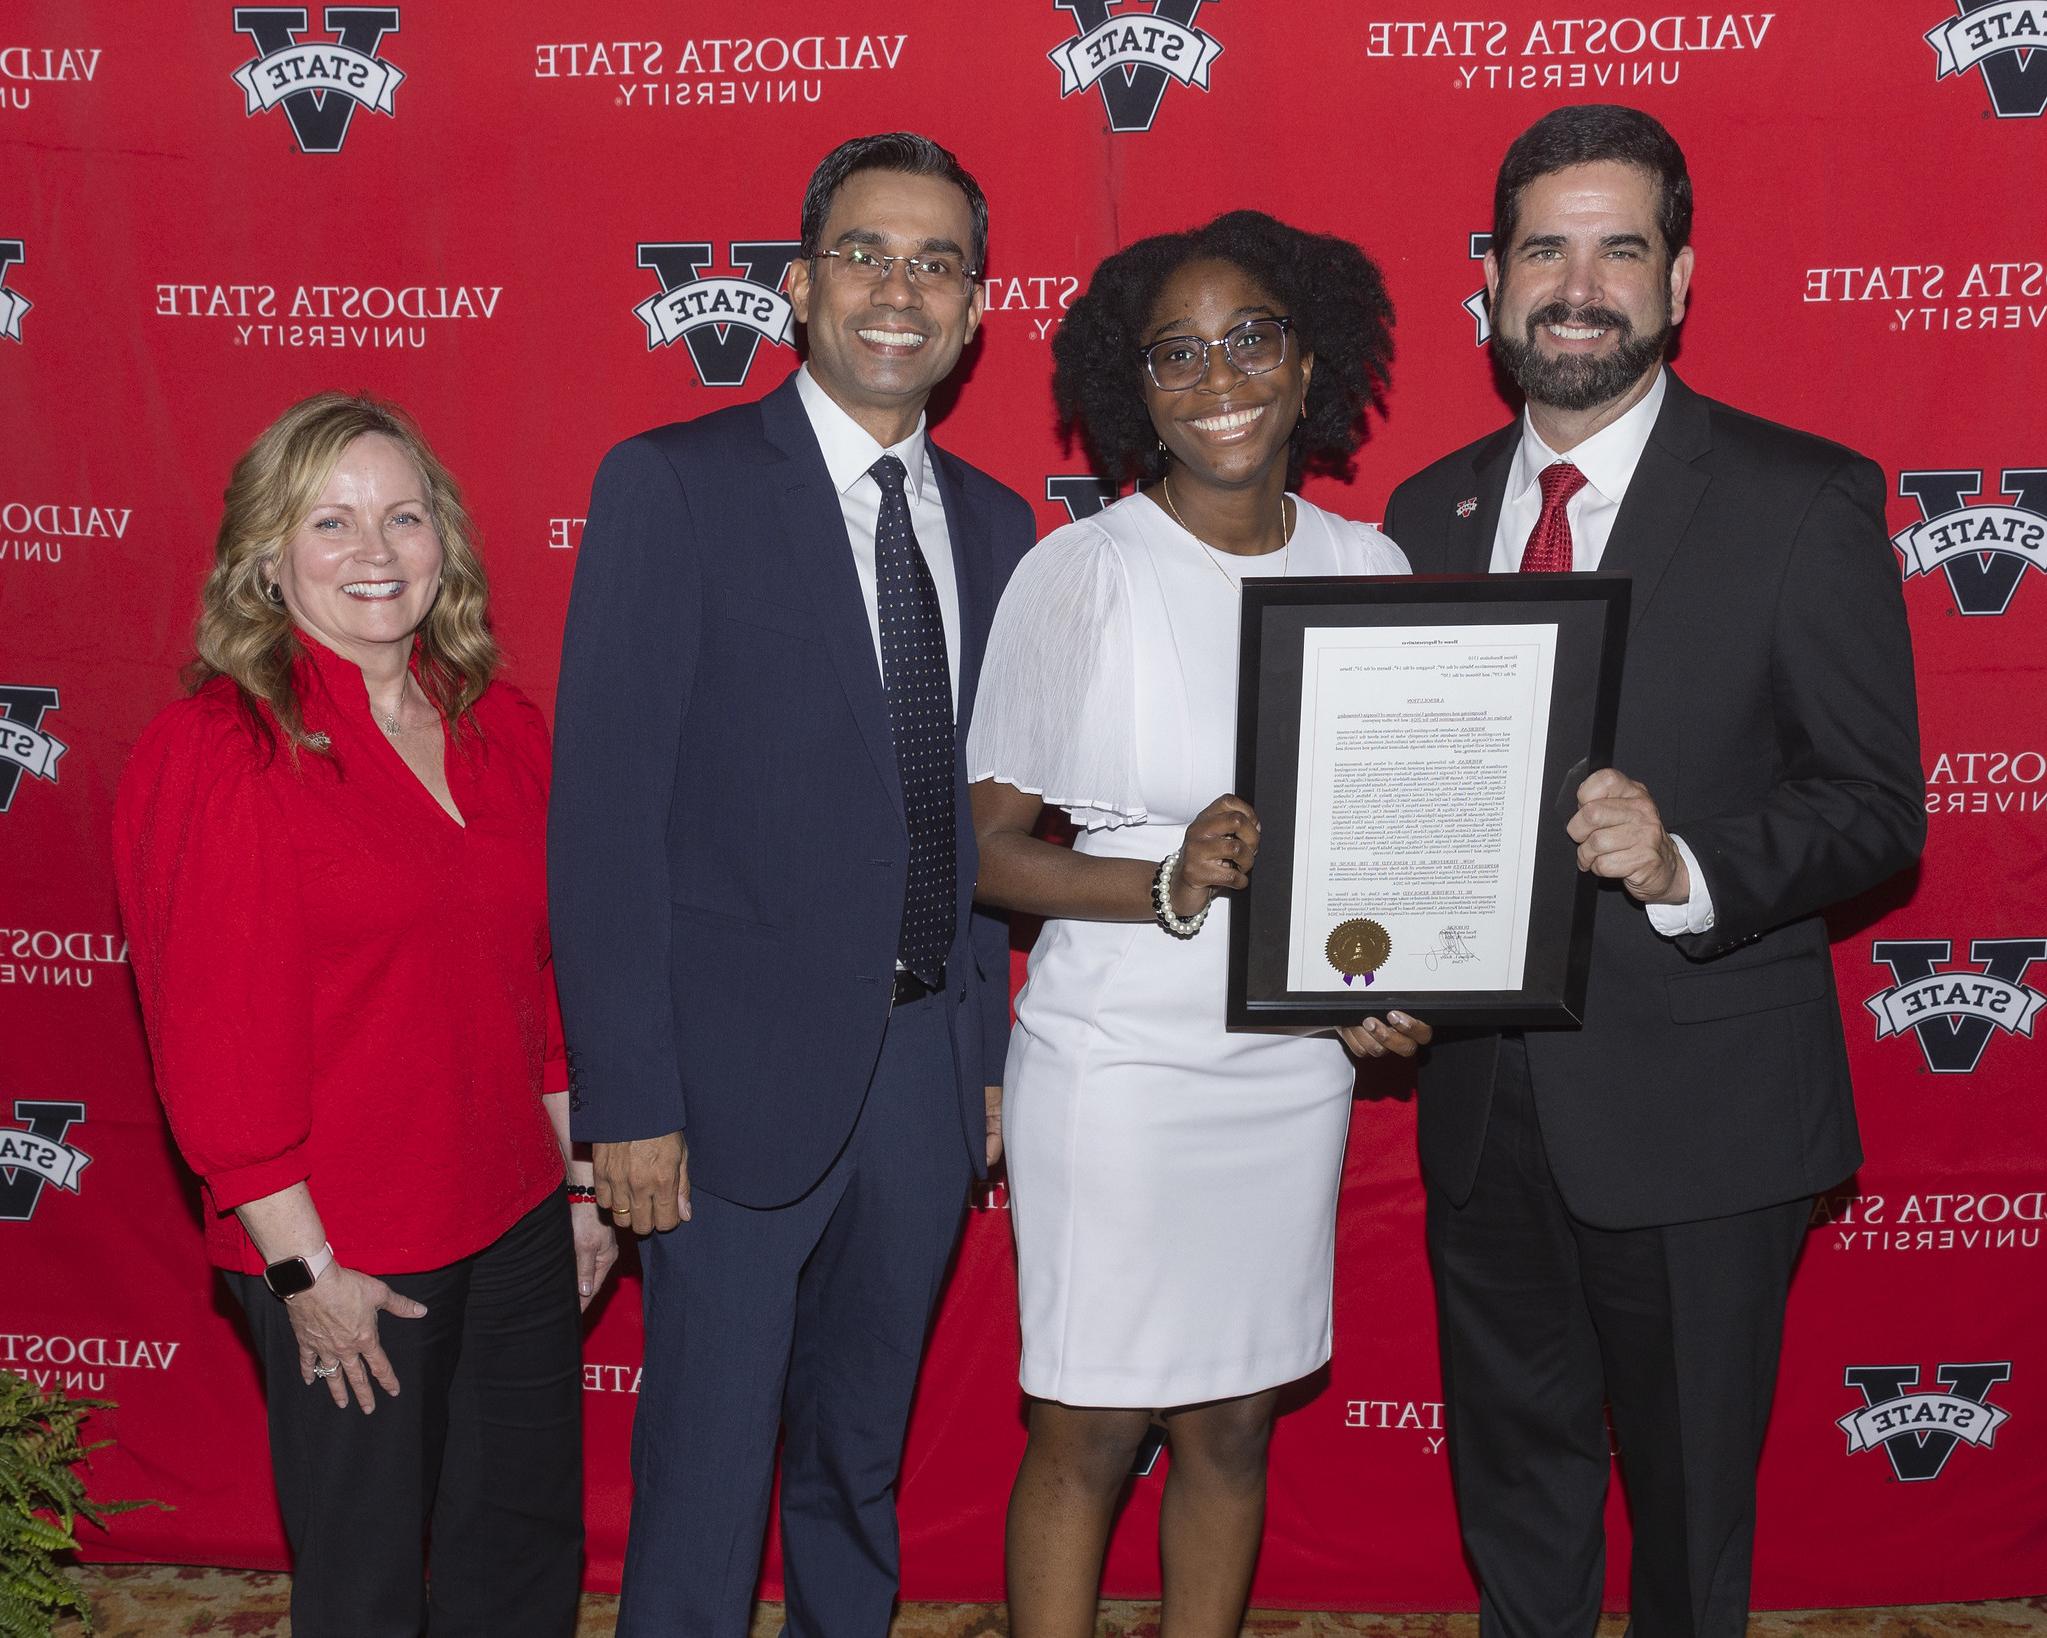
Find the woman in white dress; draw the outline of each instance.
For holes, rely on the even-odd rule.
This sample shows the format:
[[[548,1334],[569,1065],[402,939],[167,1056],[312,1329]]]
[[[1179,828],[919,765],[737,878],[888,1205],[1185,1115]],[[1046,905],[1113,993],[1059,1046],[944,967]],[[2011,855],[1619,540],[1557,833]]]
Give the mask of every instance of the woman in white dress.
[[[1194,232],[1143,240],[1104,262],[1055,339],[1055,397],[1106,476],[1138,483],[1133,495],[1046,537],[1016,571],[995,617],[968,751],[984,901],[1044,916],[1007,1061],[1003,1121],[1019,1267],[1029,1444],[1011,1497],[1006,1549],[1012,1631],[1024,1638],[1093,1633],[1101,1561],[1121,1490],[1153,1414],[1163,1412],[1171,1453],[1160,1527],[1168,1633],[1236,1633],[1263,1529],[1266,1450],[1278,1389],[1329,1359],[1335,1219],[1356,1055],[1414,1054],[1429,1029],[1398,1013],[1319,1038],[1226,1033],[1223,1020],[1229,889],[1242,886],[1258,852],[1257,816],[1228,790],[1232,777],[1240,581],[1248,575],[1404,574],[1406,559],[1384,535],[1289,495],[1288,479],[1308,465],[1344,466],[1386,381],[1392,315],[1378,271],[1356,246],[1238,211]],[[1033,837],[1044,804],[1064,809],[1080,831],[1071,850]]]

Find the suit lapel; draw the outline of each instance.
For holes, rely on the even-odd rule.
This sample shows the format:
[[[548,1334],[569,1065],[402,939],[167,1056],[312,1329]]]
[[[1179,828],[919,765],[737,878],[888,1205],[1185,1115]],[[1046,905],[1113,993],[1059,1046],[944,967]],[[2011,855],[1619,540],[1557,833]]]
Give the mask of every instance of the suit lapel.
[[[1473,461],[1477,505],[1470,518],[1459,518],[1449,537],[1451,544],[1447,572],[1477,574],[1489,572],[1506,486],[1521,433],[1518,419],[1484,444]]]
[[[992,589],[987,580],[991,557],[985,538],[985,522],[980,509],[969,502],[950,455],[930,443],[927,436],[927,457],[936,476],[946,518],[958,604],[959,686],[956,719],[962,741],[970,723],[988,624],[992,614]]]
[[[1668,376],[1665,401],[1635,471],[1601,559],[1601,570],[1632,576],[1630,627],[1638,627],[1708,485],[1708,477],[1695,463],[1711,446],[1709,415],[1704,402],[1672,373]]]
[[[792,377],[760,402],[763,431],[784,460],[770,470],[781,534],[808,571],[801,576],[820,618],[818,623],[863,740],[898,814],[903,813],[903,800],[892,732],[866,606],[847,541],[844,514]]]
[[[959,681],[956,727],[955,792],[958,925],[963,932],[968,926],[978,867],[964,753],[989,624],[993,616],[992,553],[983,509],[969,501],[951,456],[930,443],[927,436],[927,460],[936,476],[946,517],[958,605]]]

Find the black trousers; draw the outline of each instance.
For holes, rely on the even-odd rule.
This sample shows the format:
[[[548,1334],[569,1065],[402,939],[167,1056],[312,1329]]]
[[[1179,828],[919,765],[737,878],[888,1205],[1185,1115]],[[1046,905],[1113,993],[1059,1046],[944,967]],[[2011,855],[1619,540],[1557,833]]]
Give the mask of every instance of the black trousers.
[[[1603,1514],[1611,1457],[1604,1408],[1610,1405],[1633,1527],[1630,1630],[1640,1638],[1739,1638],[1746,1629],[1755,1510],[1755,1470],[1772,1402],[1788,1282],[1808,1223],[1806,1199],[1724,1218],[1627,1230],[1597,1229],[1571,1216],[1552,1177],[1520,1039],[1503,1040],[1488,1131],[1472,1196],[1461,1208],[1431,1189],[1426,1228],[1438,1299],[1449,1447],[1464,1543],[1481,1585],[1484,1638],[1562,1638],[1594,1632],[1606,1568]]]
[[[324,1382],[304,1385],[286,1306],[254,1275],[226,1275],[249,1316],[264,1370],[274,1475],[293,1559],[292,1626],[301,1638],[566,1638],[574,1631],[582,1552],[580,1324],[567,1200],[557,1192],[482,1251],[438,1270],[380,1276],[429,1308],[420,1320],[379,1314],[379,1335],[402,1389],[395,1399],[377,1390],[374,1414],[335,1406]],[[428,1532],[432,1542],[432,1583],[426,1576]]]

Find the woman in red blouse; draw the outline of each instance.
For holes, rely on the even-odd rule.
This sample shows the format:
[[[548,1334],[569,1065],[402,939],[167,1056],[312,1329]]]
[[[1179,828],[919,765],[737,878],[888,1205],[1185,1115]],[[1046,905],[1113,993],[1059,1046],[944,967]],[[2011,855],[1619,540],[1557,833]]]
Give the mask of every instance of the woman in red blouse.
[[[294,1561],[293,1624],[299,1635],[564,1635],[573,1630],[581,1556],[580,1316],[617,1255],[590,1195],[588,1161],[567,1161],[567,1072],[552,975],[542,857],[550,754],[540,712],[494,674],[485,580],[454,483],[406,419],[376,401],[329,393],[298,403],[260,436],[235,469],[202,603],[194,693],[164,710],[143,733],[116,798],[114,865],[160,1091],[177,1141],[207,1194],[209,1249],[245,1308],[265,1371],[274,1470]]]

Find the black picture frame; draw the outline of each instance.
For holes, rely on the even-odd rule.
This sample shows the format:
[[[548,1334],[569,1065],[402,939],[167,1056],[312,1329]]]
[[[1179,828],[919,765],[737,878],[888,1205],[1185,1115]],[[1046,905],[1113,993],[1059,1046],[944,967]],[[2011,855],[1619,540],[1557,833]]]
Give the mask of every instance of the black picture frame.
[[[1233,1030],[1296,1032],[1322,1030],[1398,1007],[1439,1027],[1573,1027],[1582,1024],[1597,882],[1579,869],[1566,825],[1576,810],[1575,790],[1592,771],[1611,764],[1632,584],[1626,574],[1576,574],[1246,579],[1243,584],[1235,791],[1257,810],[1262,824],[1257,865],[1231,911],[1226,1023]],[[1303,634],[1309,627],[1551,624],[1558,627],[1542,780],[1550,819],[1536,833],[1522,987],[1487,991],[1370,988],[1343,994],[1288,989],[1303,684]]]

